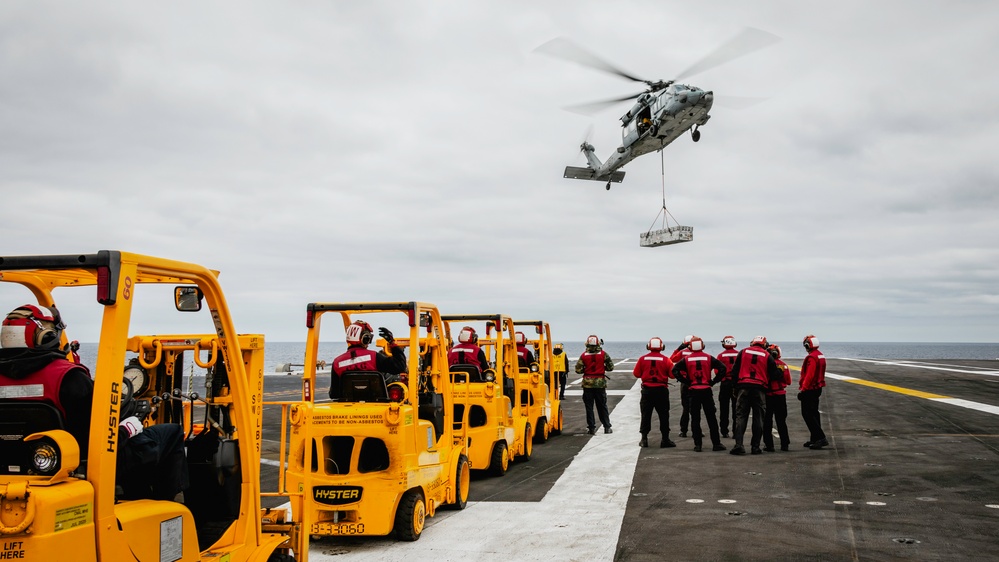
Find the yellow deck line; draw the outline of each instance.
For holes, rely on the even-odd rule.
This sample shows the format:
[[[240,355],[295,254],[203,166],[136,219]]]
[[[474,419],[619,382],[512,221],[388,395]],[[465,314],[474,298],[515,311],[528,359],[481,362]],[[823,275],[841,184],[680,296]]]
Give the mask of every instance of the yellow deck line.
[[[928,399],[948,399],[952,397],[936,394],[890,385],[874,382],[852,377],[845,377],[839,380],[856,384],[867,386],[901,394]],[[790,368],[800,372],[801,368],[789,365]]]

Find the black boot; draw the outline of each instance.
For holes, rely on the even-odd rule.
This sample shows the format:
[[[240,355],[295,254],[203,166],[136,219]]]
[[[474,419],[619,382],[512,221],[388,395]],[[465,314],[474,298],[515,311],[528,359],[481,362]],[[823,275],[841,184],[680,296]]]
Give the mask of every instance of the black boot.
[[[661,442],[660,448],[669,448],[676,447],[676,444],[667,437],[669,436],[664,436]]]
[[[648,447],[648,442],[647,435],[643,434],[640,441],[639,445],[642,447]]]

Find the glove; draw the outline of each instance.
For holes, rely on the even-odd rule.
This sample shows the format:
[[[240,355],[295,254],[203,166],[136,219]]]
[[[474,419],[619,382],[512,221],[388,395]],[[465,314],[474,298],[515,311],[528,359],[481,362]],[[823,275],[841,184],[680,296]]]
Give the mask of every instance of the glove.
[[[127,431],[129,439],[143,432],[143,425],[137,416],[132,416],[121,420],[119,426]]]
[[[392,333],[388,328],[380,327],[378,331],[380,337],[386,340],[390,345],[394,343],[394,337]]]
[[[797,394],[797,398],[800,402],[803,398],[803,394],[804,393],[800,392],[798,393]]]

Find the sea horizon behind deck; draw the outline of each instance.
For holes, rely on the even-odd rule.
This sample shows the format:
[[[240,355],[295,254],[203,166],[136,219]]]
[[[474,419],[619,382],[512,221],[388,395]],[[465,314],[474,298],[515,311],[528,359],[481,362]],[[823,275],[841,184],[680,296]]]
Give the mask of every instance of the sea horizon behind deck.
[[[787,396],[791,451],[738,456],[723,452],[694,452],[691,438],[678,437],[679,391],[673,384],[669,420],[676,449],[659,449],[658,424],[654,421],[648,449],[638,447],[638,386],[631,372],[638,354],[616,356],[608,392],[614,433],[587,436],[577,376],[571,376],[565,404],[565,432],[535,448],[531,461],[515,463],[502,479],[473,475],[469,507],[463,511],[442,511],[429,520],[423,538],[411,544],[388,538],[329,538],[312,544],[310,560],[478,559],[483,560],[880,560],[897,559],[930,560],[980,559],[999,548],[999,387],[999,362],[969,359],[853,359],[830,357],[827,386],[822,395],[823,426],[832,445],[818,452],[800,446],[808,438],[796,398],[798,372]],[[276,414],[265,417],[265,478],[276,480]],[[298,376],[267,377],[266,400],[290,399],[298,390]],[[325,396],[326,380],[319,379],[318,395]],[[990,343],[970,346],[989,349]],[[721,440],[730,449],[733,439]],[[801,360],[788,359],[795,368]]]

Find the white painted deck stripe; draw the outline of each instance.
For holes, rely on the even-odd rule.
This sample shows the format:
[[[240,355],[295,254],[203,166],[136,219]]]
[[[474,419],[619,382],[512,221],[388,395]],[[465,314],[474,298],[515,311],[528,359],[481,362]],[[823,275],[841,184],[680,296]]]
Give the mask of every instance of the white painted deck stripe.
[[[311,546],[309,558],[315,562],[335,562],[341,560],[394,561],[405,559],[415,560],[535,561],[569,560],[592,561],[613,560],[640,450],[636,443],[640,419],[639,406],[640,386],[637,382],[612,412],[613,433],[609,435],[598,432],[575,457],[541,502],[470,502],[465,510],[458,512],[440,511],[431,519],[420,540],[410,543],[397,542],[393,539],[362,541],[345,546],[326,547],[322,543]]]
[[[871,363],[931,370],[954,372],[968,374],[977,374],[989,376],[999,376],[999,370],[991,370],[973,367],[969,367],[961,369],[957,368],[935,366],[931,364],[921,363],[910,361],[891,361],[863,359],[843,358],[843,360],[850,361]]]

